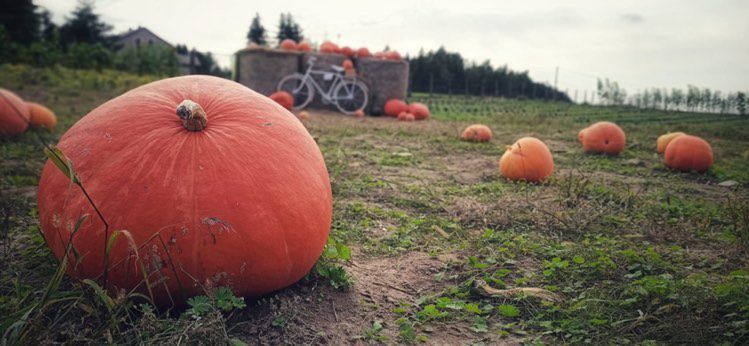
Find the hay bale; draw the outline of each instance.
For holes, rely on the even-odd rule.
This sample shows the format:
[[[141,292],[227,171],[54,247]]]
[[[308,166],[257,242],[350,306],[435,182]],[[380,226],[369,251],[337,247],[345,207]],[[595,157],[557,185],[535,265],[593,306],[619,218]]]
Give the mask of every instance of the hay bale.
[[[316,59],[313,69],[316,70],[329,71],[333,72],[330,65],[341,66],[346,58],[345,56],[338,54],[331,54],[312,52],[314,53],[308,53],[303,55],[302,59],[301,72],[304,73],[309,66],[308,63],[310,57],[315,57]],[[322,96],[317,93],[315,89],[315,97],[309,106],[317,108],[326,107],[335,108],[335,105],[325,105],[322,101]],[[312,75],[312,78],[319,84],[323,91],[327,91],[332,83],[332,79],[329,81],[325,81],[322,75]]]
[[[406,61],[380,60],[381,59],[363,58],[356,61],[355,66],[360,78],[368,85],[370,93],[368,111],[369,114],[378,115],[382,114],[386,101],[393,98],[405,100],[407,94],[408,84],[409,66]]]
[[[267,96],[276,91],[277,84],[283,77],[300,71],[300,63],[302,54],[298,52],[278,50],[261,47],[250,47],[236,52],[236,81],[252,89],[257,92]]]

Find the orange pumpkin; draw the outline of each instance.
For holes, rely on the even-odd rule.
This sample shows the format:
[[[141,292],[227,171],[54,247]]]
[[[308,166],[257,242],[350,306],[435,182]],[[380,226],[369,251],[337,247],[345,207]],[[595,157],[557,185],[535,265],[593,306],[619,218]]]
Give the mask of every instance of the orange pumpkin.
[[[365,115],[363,111],[364,110],[357,110],[356,112],[355,110],[354,116],[358,118],[363,118]]]
[[[330,42],[332,41],[324,41],[320,46],[319,51],[322,53],[332,54],[336,54],[340,53],[340,49],[337,44]]]
[[[516,181],[521,180],[531,182],[541,182],[545,180],[553,173],[554,167],[553,158],[551,153],[546,144],[534,137],[524,137],[515,142],[504,154],[499,161],[499,167],[501,175],[510,180]]]
[[[428,107],[425,104],[417,102],[415,102],[408,105],[408,112],[412,113],[415,116],[416,120],[423,120],[429,118],[430,114]]]
[[[492,139],[492,132],[490,128],[485,125],[479,124],[475,124],[466,128],[461,135],[461,139],[465,141],[480,142],[486,142]]]
[[[0,138],[7,138],[22,133],[28,129],[30,120],[30,111],[26,103],[18,96],[14,93],[8,90],[0,88]]]
[[[396,51],[389,51],[384,53],[384,58],[388,60],[393,60],[397,61],[402,60],[401,55]]]
[[[327,241],[332,215],[332,198],[329,177],[323,157],[313,138],[293,115],[265,97],[235,82],[210,76],[185,76],[158,81],[139,87],[103,104],[78,121],[61,139],[57,146],[67,155],[87,192],[109,224],[108,233],[80,189],[53,162],[47,161],[39,183],[38,204],[40,223],[46,242],[58,258],[70,260],[68,272],[73,278],[98,280],[103,283],[105,245],[115,231],[126,230],[133,238],[118,237],[109,251],[107,288],[116,292],[136,290],[147,295],[144,276],[150,280],[156,305],[160,306],[179,305],[191,296],[205,294],[204,287],[229,286],[238,296],[258,296],[289,286],[306,275],[320,256]],[[66,251],[70,238],[78,256]],[[80,219],[80,227],[75,234],[70,231]]]
[[[664,157],[667,166],[673,169],[681,171],[691,171],[704,172],[708,170],[713,163],[713,152],[709,143],[703,139],[699,137],[683,134],[672,139],[665,149]]]
[[[340,53],[349,58],[353,57],[355,54],[352,48],[347,46],[345,46],[340,49]]]
[[[294,99],[292,95],[287,92],[283,91],[279,91],[270,95],[270,98],[286,109],[290,110],[293,108],[294,104]]]
[[[580,130],[577,136],[578,140],[582,145],[583,142],[583,138],[584,140],[585,131],[589,128],[585,128],[581,130]]]
[[[400,113],[408,111],[408,105],[403,101],[399,99],[390,99],[385,103],[384,107],[384,111],[385,115],[393,117],[397,117]]]
[[[373,56],[376,59],[385,59],[386,55],[384,52],[375,52]]]
[[[295,51],[298,49],[297,44],[294,40],[290,39],[284,39],[280,44],[280,48],[284,50]]]
[[[369,50],[365,47],[360,47],[356,52],[356,56],[360,58],[367,58],[371,56],[371,54]]]
[[[57,118],[53,112],[45,106],[36,103],[30,102],[26,102],[30,112],[30,124],[33,126],[43,127],[51,131],[56,127],[57,122]]]
[[[661,154],[665,152],[666,148],[671,141],[675,138],[681,135],[685,135],[685,133],[681,132],[672,132],[674,133],[669,133],[659,136],[656,143],[657,145],[657,152]]]
[[[617,155],[623,150],[626,144],[626,137],[624,131],[617,125],[611,122],[602,121],[604,122],[598,122],[590,126],[584,131],[583,142],[583,147],[586,152],[601,153],[609,155]]]
[[[404,111],[405,112],[401,112],[397,117],[398,120],[401,121],[415,121],[416,119],[414,115],[408,112]]]
[[[308,120],[310,117],[309,113],[306,111],[302,111],[298,114],[298,118],[301,120]]]
[[[347,59],[343,61],[342,66],[345,69],[343,70],[350,71],[354,69],[354,67],[352,61],[348,59]]]
[[[310,43],[306,41],[301,41],[297,46],[297,50],[303,52],[310,52],[312,51]]]

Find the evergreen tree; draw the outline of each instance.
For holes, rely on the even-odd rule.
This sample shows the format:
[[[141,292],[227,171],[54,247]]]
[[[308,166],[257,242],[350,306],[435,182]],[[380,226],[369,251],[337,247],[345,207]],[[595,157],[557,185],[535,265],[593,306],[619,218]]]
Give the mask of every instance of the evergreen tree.
[[[302,30],[298,23],[295,22],[291,14],[287,13],[288,14],[281,14],[278,29],[277,39],[279,43],[285,39],[291,39],[295,41],[295,42],[299,42],[303,39]]]
[[[4,28],[6,37],[11,41],[24,45],[28,45],[38,40],[39,36],[40,20],[37,10],[37,6],[34,5],[32,0],[0,0],[0,23]]]
[[[76,9],[72,12],[72,17],[67,19],[67,21],[60,29],[60,36],[64,44],[76,43],[101,44],[105,46],[110,46],[110,37],[107,35],[112,28],[111,26],[101,21],[98,14],[94,13],[93,3],[85,0],[81,0]]]
[[[253,19],[247,35],[248,42],[253,42],[259,45],[267,45],[267,36],[266,29],[262,25],[260,21],[260,16],[256,12],[256,16]]]
[[[738,92],[736,96],[736,103],[737,109],[740,115],[742,115],[742,116],[746,114],[746,97],[745,93],[741,92]]]

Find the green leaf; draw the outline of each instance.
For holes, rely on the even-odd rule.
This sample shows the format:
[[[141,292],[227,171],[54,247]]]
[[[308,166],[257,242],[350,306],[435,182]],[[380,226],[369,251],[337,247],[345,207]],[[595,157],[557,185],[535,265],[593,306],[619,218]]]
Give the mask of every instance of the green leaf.
[[[585,259],[581,256],[576,256],[573,258],[573,262],[577,264],[581,264],[585,262]]]
[[[473,331],[480,333],[484,333],[488,331],[488,327],[486,321],[486,320],[479,316],[476,316],[474,322]]]
[[[54,163],[63,174],[75,184],[80,185],[81,181],[74,170],[71,162],[60,149],[53,145],[52,145],[44,149],[44,152],[48,159]]]
[[[512,305],[506,304],[502,304],[497,307],[498,310],[501,315],[507,317],[515,317],[519,316],[520,312],[518,308]]]
[[[206,296],[197,296],[190,298],[187,302],[190,307],[186,312],[189,316],[198,317],[203,315],[210,311],[211,307],[210,299]]]

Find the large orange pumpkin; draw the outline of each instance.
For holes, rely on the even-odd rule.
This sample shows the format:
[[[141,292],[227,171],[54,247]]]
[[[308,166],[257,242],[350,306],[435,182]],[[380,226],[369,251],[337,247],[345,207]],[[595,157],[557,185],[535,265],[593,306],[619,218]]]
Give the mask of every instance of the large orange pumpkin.
[[[354,56],[354,51],[351,47],[345,46],[340,49],[341,54],[342,54],[345,56],[350,58]]]
[[[354,66],[351,60],[347,59],[343,61],[342,66],[346,71],[352,71],[354,68]]]
[[[601,153],[609,155],[617,155],[623,150],[626,144],[626,137],[624,131],[617,125],[611,122],[604,121],[595,123],[584,130],[583,141],[583,147],[586,152]]]
[[[582,145],[583,142],[583,138],[584,140],[585,131],[589,128],[585,128],[581,130],[580,130],[577,136],[578,140]]]
[[[510,180],[516,181],[521,180],[531,182],[540,182],[546,180],[553,173],[554,167],[552,154],[546,145],[538,139],[533,137],[524,137],[515,142],[504,154],[499,161],[499,167],[501,175]]]
[[[403,121],[412,121],[416,120],[415,116],[413,114],[406,111],[402,111],[397,117],[398,120]]]
[[[365,47],[360,47],[356,52],[356,56],[360,58],[367,58],[371,56],[371,54],[369,50]]]
[[[28,129],[30,120],[30,112],[26,103],[18,96],[14,93],[8,90],[0,88],[0,138],[9,137],[22,133]]]
[[[230,286],[237,295],[258,296],[286,287],[304,277],[319,257],[327,240],[332,214],[331,186],[323,157],[313,138],[293,115],[269,99],[235,82],[208,76],[185,76],[158,81],[139,87],[103,104],[77,122],[61,139],[58,146],[71,162],[84,187],[109,224],[108,234],[124,229],[132,235],[132,243],[119,236],[109,256],[108,288],[146,292],[139,264],[143,264],[154,290],[156,305],[181,304],[188,297],[204,293],[203,287]],[[76,264],[73,252],[69,253],[69,274],[76,278],[99,278],[104,272],[104,246],[107,240],[104,226],[79,188],[51,162],[47,162],[40,180],[38,198],[40,224],[47,243],[58,258],[63,258],[70,238],[81,263]],[[76,233],[71,233],[81,216],[87,216]],[[130,244],[139,247],[137,257]]]
[[[406,112],[408,109],[408,105],[403,101],[399,99],[390,99],[385,103],[384,107],[384,111],[385,115],[393,117],[397,117],[401,112]]]
[[[664,158],[667,166],[680,171],[691,171],[704,172],[708,170],[713,163],[713,152],[709,143],[703,139],[699,137],[683,134],[670,141],[665,150]]]
[[[311,52],[311,47],[310,43],[306,41],[301,41],[297,46],[297,50],[303,52]]]
[[[51,110],[44,106],[40,104],[32,102],[26,102],[30,112],[30,125],[36,126],[43,127],[51,131],[56,127],[57,122],[57,118]]]
[[[319,51],[322,53],[335,54],[340,53],[340,48],[334,43],[330,41],[324,41],[320,46]]]
[[[423,120],[429,118],[430,114],[429,109],[425,104],[417,102],[414,102],[408,105],[408,111],[411,113],[415,116],[416,120]]]
[[[284,91],[279,91],[270,95],[270,98],[286,109],[291,110],[292,109],[294,104],[294,100],[293,96],[289,93]]]
[[[461,139],[465,141],[480,142],[486,142],[492,139],[492,132],[490,128],[485,125],[479,124],[475,124],[466,128],[461,135]]]
[[[384,53],[384,58],[388,60],[395,60],[397,61],[402,60],[401,55],[396,51],[389,51]]]
[[[669,133],[659,136],[656,143],[657,145],[657,152],[661,154],[665,152],[666,148],[671,141],[675,138],[681,135],[682,135],[686,134],[682,132],[671,132],[673,133]]]
[[[297,50],[297,44],[294,40],[290,39],[284,39],[280,44],[280,48],[284,50],[294,51]]]

